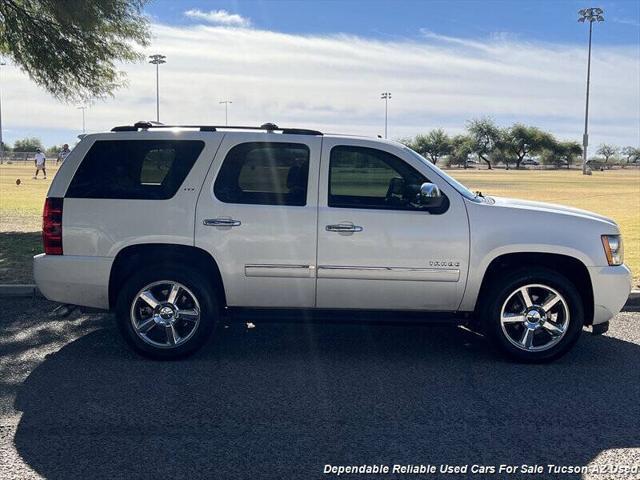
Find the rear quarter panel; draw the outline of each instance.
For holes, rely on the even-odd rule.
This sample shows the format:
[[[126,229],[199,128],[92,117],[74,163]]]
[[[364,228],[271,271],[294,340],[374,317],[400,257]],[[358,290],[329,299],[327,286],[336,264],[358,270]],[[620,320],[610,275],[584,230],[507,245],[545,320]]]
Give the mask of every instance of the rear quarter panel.
[[[63,217],[63,247],[65,255],[113,257],[122,249],[132,244],[157,243],[193,245],[195,204],[204,179],[224,134],[211,132],[187,132],[181,131],[170,136],[165,132],[144,132],[108,133],[86,137],[65,162],[49,192],[49,196],[63,196],[84,156],[96,140],[164,140],[168,139],[183,140],[201,140],[205,142],[204,148],[182,185],[171,199],[161,200],[99,199],[65,198]]]

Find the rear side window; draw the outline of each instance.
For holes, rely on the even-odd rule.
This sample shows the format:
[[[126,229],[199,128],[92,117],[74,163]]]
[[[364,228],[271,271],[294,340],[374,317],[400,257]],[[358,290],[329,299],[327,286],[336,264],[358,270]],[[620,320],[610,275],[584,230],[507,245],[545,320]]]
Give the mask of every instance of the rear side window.
[[[231,149],[224,160],[214,185],[214,194],[221,201],[226,203],[306,206],[309,166],[309,149],[305,144],[283,143],[251,142],[237,145]]]
[[[182,184],[204,147],[204,141],[176,140],[132,140],[130,141],[96,141],[84,158],[69,187],[66,197],[71,198],[136,199],[150,199],[161,200],[173,197]]]

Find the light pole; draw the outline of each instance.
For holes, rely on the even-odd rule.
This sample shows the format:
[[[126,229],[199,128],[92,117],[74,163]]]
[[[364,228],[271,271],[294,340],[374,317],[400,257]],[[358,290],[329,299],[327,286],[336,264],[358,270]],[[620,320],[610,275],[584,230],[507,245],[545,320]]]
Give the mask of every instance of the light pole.
[[[226,101],[220,101],[219,104],[224,104],[225,106],[225,125],[228,125],[228,105],[233,103],[233,102],[229,100],[224,100]]]
[[[588,127],[589,98],[590,88],[590,73],[591,55],[592,27],[594,22],[604,22],[603,9],[595,7],[595,8],[580,9],[578,22],[583,23],[588,20],[589,24],[589,34],[588,57],[586,92],[585,115],[583,142],[583,163],[582,168],[583,174],[586,174],[587,168]]]
[[[155,54],[148,57],[151,59],[148,63],[156,65],[156,121],[159,122],[159,65],[166,63],[166,56],[159,54]]]
[[[0,91],[0,164],[4,163],[3,162],[4,156],[4,148],[2,132],[2,121],[1,100],[1,89]],[[4,61],[0,60],[0,67],[7,65]],[[1,72],[1,67],[0,70]]]
[[[85,106],[78,106],[75,108],[82,110],[82,133],[84,134],[86,133],[85,124],[85,111],[87,107]]]
[[[391,93],[389,92],[383,92],[381,95],[381,99],[385,99],[385,132],[384,136],[385,140],[387,138],[388,128],[388,100],[391,99]]]

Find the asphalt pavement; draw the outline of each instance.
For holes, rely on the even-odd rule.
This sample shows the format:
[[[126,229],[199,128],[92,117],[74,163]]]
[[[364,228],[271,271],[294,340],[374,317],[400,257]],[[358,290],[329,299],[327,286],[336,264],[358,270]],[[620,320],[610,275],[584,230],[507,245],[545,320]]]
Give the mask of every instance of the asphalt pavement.
[[[379,478],[374,476],[323,474],[325,465],[490,465],[640,466],[640,312],[623,312],[615,318],[607,335],[596,337],[585,331],[576,348],[556,363],[545,365],[525,365],[506,362],[491,350],[483,338],[455,326],[419,326],[260,324],[253,328],[220,328],[208,346],[186,361],[154,362],[132,353],[120,338],[111,315],[76,312],[63,319],[47,316],[57,305],[37,299],[9,299],[0,312],[0,479],[171,478],[248,479]],[[602,475],[573,473],[525,475],[521,473],[497,478],[618,478],[617,474]],[[466,475],[386,474],[380,479],[458,478]],[[619,478],[638,478],[636,473]]]

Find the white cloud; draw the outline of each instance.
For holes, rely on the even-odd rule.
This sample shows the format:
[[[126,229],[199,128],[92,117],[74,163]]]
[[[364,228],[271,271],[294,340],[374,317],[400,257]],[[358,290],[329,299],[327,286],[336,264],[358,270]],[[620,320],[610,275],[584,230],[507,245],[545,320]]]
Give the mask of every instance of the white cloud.
[[[627,18],[616,18],[614,17],[612,22],[616,23],[633,26],[636,27],[640,27],[640,23],[637,19]]]
[[[185,16],[195,19],[203,20],[209,23],[226,26],[247,27],[251,26],[251,21],[249,19],[238,14],[233,14],[223,9],[206,12],[198,9],[191,9],[184,12]]]
[[[440,126],[453,133],[463,131],[466,120],[487,114],[504,126],[517,121],[538,125],[564,138],[582,141],[586,63],[585,45],[532,43],[506,37],[473,41],[427,33],[416,40],[384,41],[345,35],[306,36],[251,29],[235,29],[202,25],[172,26],[153,24],[154,44],[149,53],[163,52],[168,62],[160,67],[161,120],[167,123],[224,123],[224,107],[219,100],[233,100],[229,108],[230,123],[256,125],[271,121],[281,125],[314,128],[330,132],[376,135],[383,132],[384,104],[378,97],[383,90],[394,93],[389,106],[389,132],[392,137],[406,136]],[[640,144],[640,71],[638,46],[593,46],[590,118],[590,143]],[[79,130],[81,118],[74,105],[62,105],[26,79],[15,67],[2,67],[3,123],[7,140],[56,128]],[[143,119],[155,119],[155,70],[146,63],[125,66],[130,86],[117,92],[114,99],[94,104],[87,112],[87,128],[94,132]],[[55,137],[57,144],[69,138]]]

